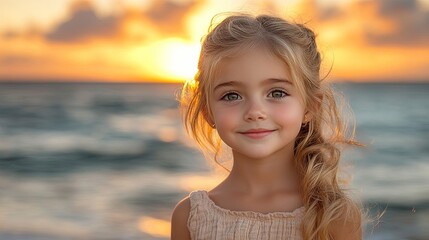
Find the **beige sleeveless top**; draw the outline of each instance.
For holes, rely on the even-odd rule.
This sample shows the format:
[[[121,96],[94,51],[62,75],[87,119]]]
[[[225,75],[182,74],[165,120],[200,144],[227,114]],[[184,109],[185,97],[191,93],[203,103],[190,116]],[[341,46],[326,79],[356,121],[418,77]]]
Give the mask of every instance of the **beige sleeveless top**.
[[[304,211],[304,207],[299,208],[291,212],[285,212],[261,213],[249,211],[234,211],[222,208],[216,205],[209,197],[206,191],[201,190],[192,192],[189,196],[191,208],[188,223],[188,228],[192,239],[216,239],[220,240],[229,239],[239,240],[258,239],[276,239],[301,240],[300,226]]]

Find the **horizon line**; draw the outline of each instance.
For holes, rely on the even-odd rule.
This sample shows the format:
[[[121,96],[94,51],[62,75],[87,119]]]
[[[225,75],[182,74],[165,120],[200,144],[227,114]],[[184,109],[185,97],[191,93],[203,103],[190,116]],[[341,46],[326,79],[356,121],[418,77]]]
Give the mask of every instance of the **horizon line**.
[[[125,81],[117,80],[101,80],[87,79],[89,80],[81,79],[60,79],[56,80],[50,79],[4,79],[0,78],[0,84],[57,84],[182,84],[185,82],[180,80],[176,81],[172,80],[171,81],[165,80],[161,81],[153,80],[142,81],[136,80],[123,80]],[[365,79],[361,81],[346,79],[327,80],[332,83],[366,84],[429,84],[429,78],[427,79],[420,79],[404,80],[394,79],[378,80],[380,79],[373,80],[369,79]]]

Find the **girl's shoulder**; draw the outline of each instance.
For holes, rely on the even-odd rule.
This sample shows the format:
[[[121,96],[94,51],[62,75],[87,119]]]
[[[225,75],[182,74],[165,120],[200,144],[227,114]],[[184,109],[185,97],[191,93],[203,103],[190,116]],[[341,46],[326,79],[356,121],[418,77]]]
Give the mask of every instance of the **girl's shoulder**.
[[[187,196],[177,203],[173,211],[172,218],[172,222],[176,220],[179,221],[184,221],[186,222],[189,217],[191,206],[197,204],[197,203],[202,201],[204,197],[204,194],[207,194],[207,192],[203,190],[195,190],[197,191],[193,191]]]
[[[190,206],[190,196],[187,196],[177,203],[174,209],[173,213],[173,217],[175,216],[177,217],[185,215],[189,215]]]
[[[190,202],[190,198],[191,197],[187,196],[178,203],[175,207],[172,214],[171,221],[171,239],[190,239],[190,235],[189,231],[187,227],[187,222],[189,217],[191,205]]]

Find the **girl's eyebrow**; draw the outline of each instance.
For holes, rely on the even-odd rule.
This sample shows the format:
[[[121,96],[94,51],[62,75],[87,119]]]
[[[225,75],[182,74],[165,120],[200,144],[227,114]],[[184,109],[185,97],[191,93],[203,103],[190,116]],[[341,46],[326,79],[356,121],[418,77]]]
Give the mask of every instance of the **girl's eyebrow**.
[[[276,83],[280,82],[281,83],[285,83],[289,85],[293,85],[293,84],[290,80],[286,79],[276,78],[271,78],[267,79],[263,82],[266,83],[264,82],[271,83]]]
[[[223,87],[234,86],[239,85],[243,85],[243,83],[242,82],[234,81],[227,81],[229,82],[224,82],[219,84],[215,86],[213,91],[215,92],[217,90]]]
[[[264,85],[276,83],[285,83],[289,85],[293,85],[291,81],[287,79],[277,78],[267,78],[269,79],[265,79],[262,83],[262,85]],[[215,86],[213,91],[215,92],[217,90],[223,87],[236,86],[238,85],[239,86],[243,85],[243,82],[239,81],[227,81],[229,82],[224,82],[219,84]]]

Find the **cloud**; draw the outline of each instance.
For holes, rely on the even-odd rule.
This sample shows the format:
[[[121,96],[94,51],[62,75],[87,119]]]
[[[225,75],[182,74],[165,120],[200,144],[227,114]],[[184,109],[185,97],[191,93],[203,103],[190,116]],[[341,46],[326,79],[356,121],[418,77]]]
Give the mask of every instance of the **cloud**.
[[[377,2],[376,0],[379,17],[387,20],[394,24],[395,28],[388,33],[381,34],[374,29],[374,30],[366,32],[366,38],[370,43],[378,45],[388,44],[399,45],[416,45],[424,44],[428,45],[429,39],[429,11],[425,10],[419,6],[419,2],[416,0],[381,0]]]
[[[120,18],[113,16],[102,17],[98,17],[90,4],[85,2],[82,2],[77,5],[73,5],[73,11],[70,18],[61,23],[57,26],[50,32],[46,34],[47,40],[52,41],[67,42],[71,42],[89,39],[89,38],[100,37],[107,38],[115,36],[118,33],[120,24]]]
[[[0,56],[0,64],[5,67],[13,66],[15,65],[36,64],[40,64],[44,62],[44,60],[38,59],[25,55],[7,55],[3,56]]]
[[[415,46],[428,45],[429,39],[429,11],[420,6],[418,0],[375,0],[369,1],[361,0],[342,8],[336,6],[332,6],[318,9],[318,19],[322,24],[327,22],[334,23],[338,26],[344,25],[358,21],[360,25],[353,25],[353,28],[347,30],[348,33],[353,32],[360,36],[367,43],[371,45],[380,46],[380,45],[406,47]]]
[[[9,31],[4,32],[1,34],[2,38],[7,39],[12,39],[16,38],[20,36],[20,33],[18,32],[9,30]]]
[[[186,16],[202,3],[203,1],[190,1],[186,3],[179,3],[167,1],[154,1],[154,3],[148,11],[144,13],[151,23],[156,25],[161,32],[170,34],[181,35],[187,31],[186,26]]]
[[[329,6],[329,7],[321,9],[318,12],[318,16],[317,16],[319,21],[325,21],[342,17],[344,17],[344,12],[343,12],[337,7],[333,6]]]
[[[112,39],[120,36],[126,34],[125,26],[131,18],[135,26],[137,23],[140,32],[154,32],[159,36],[166,37],[170,36],[187,37],[187,33],[186,18],[196,7],[200,5],[202,1],[190,1],[183,3],[177,3],[166,0],[162,1],[153,1],[153,3],[147,10],[131,9],[125,9],[120,15],[111,15],[98,17],[92,5],[88,2],[79,2],[72,6],[69,18],[60,23],[51,31],[46,34],[45,38],[50,41],[61,42],[75,42],[95,38]],[[127,36],[131,38],[134,36]]]

